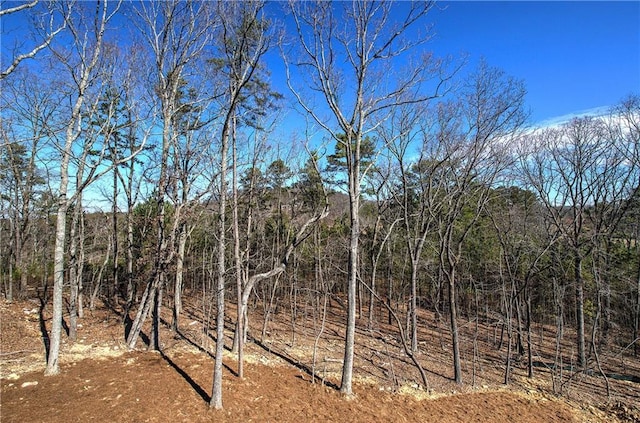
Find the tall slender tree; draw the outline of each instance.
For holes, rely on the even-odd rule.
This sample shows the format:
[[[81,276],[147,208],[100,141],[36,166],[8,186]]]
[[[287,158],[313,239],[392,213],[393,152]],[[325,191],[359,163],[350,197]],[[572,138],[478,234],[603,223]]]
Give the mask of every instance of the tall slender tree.
[[[396,202],[399,206],[403,226],[405,234],[404,238],[411,264],[410,277],[410,295],[408,313],[409,313],[411,348],[413,352],[417,351],[418,345],[417,299],[419,267],[423,256],[423,250],[427,241],[427,237],[434,231],[435,223],[435,216],[431,211],[431,202],[437,201],[432,192],[438,187],[438,163],[429,161],[431,157],[422,157],[413,164],[408,157],[416,146],[415,143],[418,139],[418,119],[422,118],[424,111],[412,107],[398,110],[390,122],[390,128],[381,128],[381,133],[392,155],[397,162],[397,167],[399,174],[398,186],[395,194]],[[427,169],[432,165],[434,169]]]
[[[456,289],[459,277],[462,248],[469,233],[477,222],[489,197],[490,189],[501,173],[509,164],[507,146],[519,135],[525,120],[524,102],[525,90],[522,82],[508,76],[501,70],[488,66],[484,60],[463,84],[458,99],[439,104],[434,127],[425,132],[423,157],[427,160],[420,174],[429,179],[429,213],[435,217],[439,244],[439,267],[448,286],[449,317],[451,328],[454,381],[462,383],[460,340],[457,321],[458,306]]]
[[[157,211],[156,224],[156,248],[154,262],[154,269],[142,296],[141,303],[127,337],[128,348],[134,348],[143,324],[149,312],[153,308],[151,347],[159,348],[159,330],[162,289],[167,280],[167,267],[176,251],[169,245],[169,238],[166,226],[166,198],[169,187],[169,167],[177,136],[181,130],[175,126],[179,121],[180,90],[183,84],[185,73],[198,69],[198,63],[209,44],[216,27],[211,8],[208,3],[174,1],[163,2],[145,2],[137,4],[136,11],[138,25],[142,38],[149,48],[153,59],[154,66],[150,83],[157,97],[162,130],[160,149],[158,181],[155,197]]]
[[[89,10],[88,5],[79,5],[62,3],[58,4],[66,18],[66,24],[71,35],[70,51],[53,50],[61,65],[70,74],[72,83],[69,94],[72,106],[67,115],[62,118],[65,124],[64,139],[59,147],[60,155],[60,179],[57,191],[57,212],[54,260],[53,311],[49,350],[45,375],[56,375],[59,371],[58,362],[61,336],[63,303],[62,298],[65,273],[65,257],[66,223],[68,210],[85,188],[108,170],[98,168],[99,160],[95,161],[84,180],[80,184],[75,186],[75,192],[69,192],[70,167],[78,142],[81,138],[81,123],[86,113],[87,99],[92,88],[100,82],[99,76],[105,34],[108,23],[118,11],[120,3],[112,4],[105,0],[93,10]],[[81,151],[91,148],[91,140],[84,139]],[[90,43],[84,42],[87,38],[93,41]]]
[[[393,108],[401,104],[422,102],[438,94],[442,81],[436,81],[430,93],[426,93],[424,85],[426,80],[434,75],[434,61],[429,57],[423,57],[410,69],[397,70],[393,65],[401,58],[407,59],[412,48],[423,43],[429,36],[415,31],[434,4],[430,2],[399,3],[367,1],[352,1],[343,3],[321,2],[289,2],[296,29],[297,56],[292,56],[283,49],[288,71],[288,83],[299,103],[345,152],[346,164],[346,185],[349,198],[349,254],[346,286],[348,299],[341,390],[345,395],[352,395],[353,366],[356,314],[356,298],[360,228],[359,216],[362,180],[368,170],[362,162],[363,140],[385,122]],[[299,82],[290,77],[293,66],[306,76],[304,83],[317,95],[306,96]],[[318,108],[311,102],[317,99],[322,100],[323,108]],[[325,110],[332,118],[326,119]],[[346,58],[346,63],[342,63],[340,58]]]
[[[262,60],[270,45],[270,37],[268,33],[268,26],[263,10],[265,5],[264,1],[230,2],[217,1],[216,6],[218,15],[222,18],[220,35],[216,42],[221,56],[210,63],[226,78],[224,93],[221,98],[222,116],[220,138],[220,165],[218,199],[217,267],[216,276],[216,289],[217,307],[215,363],[213,373],[213,383],[210,407],[217,409],[223,409],[222,394],[222,365],[224,345],[225,291],[226,265],[226,224],[228,153],[235,133],[234,129],[240,106],[258,71]]]

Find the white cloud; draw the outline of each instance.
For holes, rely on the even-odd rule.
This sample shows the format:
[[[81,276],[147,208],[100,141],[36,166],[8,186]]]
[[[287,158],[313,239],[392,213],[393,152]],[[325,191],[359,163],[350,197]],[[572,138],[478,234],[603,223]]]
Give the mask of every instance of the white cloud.
[[[540,129],[545,128],[556,128],[570,121],[575,118],[579,118],[587,116],[593,116],[595,117],[607,115],[609,113],[611,106],[601,106],[597,107],[588,109],[574,112],[559,116],[550,118],[536,123],[533,126]]]

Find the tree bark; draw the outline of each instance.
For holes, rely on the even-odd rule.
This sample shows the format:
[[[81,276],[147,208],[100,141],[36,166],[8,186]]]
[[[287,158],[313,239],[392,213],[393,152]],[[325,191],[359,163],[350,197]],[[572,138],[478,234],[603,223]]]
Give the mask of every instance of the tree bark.
[[[358,264],[358,253],[360,230],[359,203],[360,199],[360,156],[359,152],[360,144],[360,140],[356,138],[355,147],[355,152],[351,153],[351,143],[349,138],[346,151],[348,155],[349,197],[350,223],[349,254],[347,288],[347,313],[344,356],[340,391],[347,396],[353,395],[352,386],[355,337],[356,311],[356,296]]]
[[[578,366],[584,368],[586,364],[585,321],[584,316],[584,281],[582,273],[582,258],[579,251],[574,251],[574,268],[575,286],[576,314],[577,349],[578,357]]]
[[[47,366],[45,371],[45,375],[56,375],[60,372],[58,363],[62,326],[63,294],[64,274],[64,248],[66,236],[66,219],[68,203],[66,197],[66,192],[68,180],[67,170],[68,156],[64,155],[61,169],[61,181],[59,189],[58,209],[57,216],[55,238],[54,261],[54,281],[52,297],[52,321],[49,339],[49,350],[47,356]],[[68,143],[72,142],[71,137],[68,130],[67,135]]]
[[[452,344],[454,375],[454,381],[458,384],[462,384],[462,376],[460,355],[459,342],[459,335],[457,321],[457,312],[455,282],[455,270],[451,269],[447,275],[448,277],[449,287],[448,294],[450,319],[450,323],[452,339]]]
[[[235,112],[235,105],[233,102],[229,109],[222,132],[221,141],[219,194],[218,205],[218,236],[217,251],[216,294],[217,315],[216,320],[216,337],[215,360],[213,375],[212,394],[209,405],[211,407],[218,410],[223,408],[222,395],[222,378],[224,343],[225,292],[225,277],[226,267],[225,262],[226,240],[226,227],[227,175],[227,163],[228,147],[230,132],[231,118]]]
[[[176,257],[176,270],[174,292],[174,303],[173,310],[172,329],[175,333],[179,331],[179,318],[182,311],[182,298],[183,282],[184,264],[187,233],[186,223],[182,222],[179,226],[178,243],[178,249]]]

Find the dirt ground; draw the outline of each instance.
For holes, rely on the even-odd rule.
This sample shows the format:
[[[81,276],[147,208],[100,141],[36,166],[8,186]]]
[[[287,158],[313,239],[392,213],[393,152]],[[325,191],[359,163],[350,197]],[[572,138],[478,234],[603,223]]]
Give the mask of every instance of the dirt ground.
[[[118,316],[105,308],[88,314],[79,329],[79,339],[74,345],[66,341],[62,345],[60,375],[43,377],[44,363],[43,322],[47,322],[46,311],[41,317],[37,301],[15,303],[0,302],[0,421],[5,422],[73,422],[77,421],[118,422],[199,422],[210,421],[233,422],[304,422],[308,421],[365,422],[379,421],[398,422],[424,421],[443,422],[583,422],[640,421],[637,406],[617,401],[604,408],[555,396],[540,387],[515,385],[485,384],[456,389],[434,377],[434,386],[427,392],[410,383],[393,388],[379,378],[360,376],[354,386],[355,398],[347,399],[331,385],[339,381],[329,372],[325,380],[312,381],[308,371],[291,360],[284,360],[256,343],[248,344],[244,379],[236,377],[237,366],[231,353],[227,354],[223,384],[224,411],[216,411],[208,408],[212,380],[213,358],[188,336],[172,336],[166,329],[162,352],[126,351],[120,339],[122,329]],[[191,329],[197,338],[194,321],[186,319],[185,332]],[[638,386],[629,385],[630,398],[640,394]],[[364,367],[366,359],[355,362]],[[397,373],[406,371],[397,365]],[[357,367],[356,374],[366,373]]]

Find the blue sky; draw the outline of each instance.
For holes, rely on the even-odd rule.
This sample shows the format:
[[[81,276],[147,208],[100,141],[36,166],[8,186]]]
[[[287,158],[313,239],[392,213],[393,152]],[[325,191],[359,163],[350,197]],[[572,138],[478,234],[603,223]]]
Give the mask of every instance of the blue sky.
[[[532,111],[531,122],[536,123],[583,111],[612,105],[631,93],[640,93],[640,2],[636,1],[496,1],[440,1],[430,13],[428,20],[434,25],[435,37],[426,47],[441,56],[467,53],[472,63],[484,56],[489,65],[504,69],[508,74],[524,80],[528,91],[527,102]],[[25,27],[20,15],[3,20],[3,49],[10,48],[12,36],[19,36],[21,27]],[[279,90],[286,91],[285,81],[273,81]],[[275,78],[282,73],[276,64],[273,69]]]
[[[526,106],[531,110],[530,123],[542,126],[555,123],[583,113],[596,113],[616,104],[630,94],[640,94],[640,1],[438,1],[426,19],[432,26],[433,37],[425,47],[437,56],[469,57],[468,71],[483,57],[489,65],[503,69],[508,75],[523,80],[527,89]],[[278,76],[284,73],[280,59],[273,57],[269,62],[273,72],[273,82],[277,90],[289,94],[285,84]],[[398,4],[399,12],[403,5]]]
[[[433,24],[434,38],[425,46],[439,56],[468,54],[471,66],[483,56],[489,65],[501,68],[514,77],[524,80],[528,91],[527,105],[531,110],[531,124],[548,123],[564,116],[613,105],[629,94],[640,94],[640,1],[618,2],[557,2],[553,1],[537,2],[507,1],[498,2],[476,1],[442,1],[431,11],[427,20]],[[3,56],[8,56],[15,43],[29,45],[27,30],[29,23],[24,13],[2,19],[1,43]],[[286,143],[294,136],[302,137],[302,130],[292,131],[304,121],[289,111],[283,111],[284,116],[278,125]],[[275,89],[290,97],[283,79],[284,71],[276,49],[268,58]],[[123,17],[119,22],[125,41],[134,27]],[[24,62],[24,66],[37,66],[37,60]]]
[[[473,62],[483,55],[489,64],[504,69],[508,74],[524,80],[528,91],[527,102],[532,111],[531,122],[539,122],[586,110],[614,104],[631,93],[640,93],[640,2],[603,2],[583,1],[561,2],[552,1],[536,2],[511,1],[493,2],[478,1],[474,2],[439,2],[432,16],[436,35],[430,46],[439,54],[468,53]]]

